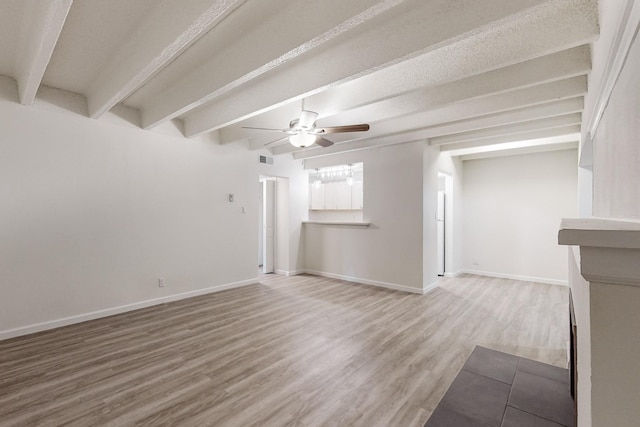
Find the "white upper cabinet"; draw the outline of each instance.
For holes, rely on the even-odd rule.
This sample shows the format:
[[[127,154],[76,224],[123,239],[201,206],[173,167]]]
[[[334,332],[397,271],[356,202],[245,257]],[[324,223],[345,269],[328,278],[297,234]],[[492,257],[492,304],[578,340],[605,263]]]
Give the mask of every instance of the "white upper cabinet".
[[[328,168],[318,169],[310,173],[309,180],[309,208],[312,210],[363,210],[363,178],[362,163],[337,166]]]
[[[310,185],[310,198],[309,196],[310,204],[310,209],[315,210],[325,209],[325,199],[324,192],[325,188],[321,184],[316,185],[312,183]]]
[[[363,181],[354,181],[352,188],[352,209],[363,209]]]
[[[334,197],[335,209],[345,210],[352,209],[352,186],[347,183],[347,181],[341,181],[333,183],[334,191]]]

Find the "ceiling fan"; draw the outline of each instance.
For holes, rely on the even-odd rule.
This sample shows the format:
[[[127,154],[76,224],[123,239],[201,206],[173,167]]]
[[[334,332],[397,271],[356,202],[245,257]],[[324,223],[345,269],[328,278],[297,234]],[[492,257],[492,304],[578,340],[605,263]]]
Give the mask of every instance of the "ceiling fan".
[[[324,138],[323,135],[334,133],[357,132],[369,131],[370,126],[367,124],[361,124],[316,128],[316,120],[319,113],[302,109],[300,117],[291,121],[288,129],[281,129],[254,127],[242,127],[245,129],[250,129],[283,132],[288,135],[265,144],[267,146],[287,138],[292,145],[298,148],[305,148],[314,144],[314,143],[322,147],[328,147],[334,144],[333,142]]]

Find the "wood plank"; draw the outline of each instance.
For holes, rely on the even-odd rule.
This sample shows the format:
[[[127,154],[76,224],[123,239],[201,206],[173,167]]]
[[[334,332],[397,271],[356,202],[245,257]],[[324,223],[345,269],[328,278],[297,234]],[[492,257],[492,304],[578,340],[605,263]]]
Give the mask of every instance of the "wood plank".
[[[259,284],[170,303],[0,342],[0,425],[151,425],[197,425],[211,423],[217,426],[250,425],[272,426],[289,425],[423,425],[476,344],[565,367],[566,359],[568,289],[557,286],[467,275],[453,279],[443,279],[437,289],[426,295],[410,294],[309,275],[286,277],[265,274]]]

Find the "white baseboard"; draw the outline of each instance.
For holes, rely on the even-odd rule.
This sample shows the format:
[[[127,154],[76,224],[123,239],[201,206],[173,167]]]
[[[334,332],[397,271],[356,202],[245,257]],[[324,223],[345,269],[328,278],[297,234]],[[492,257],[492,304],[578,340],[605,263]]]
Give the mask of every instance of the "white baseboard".
[[[508,279],[531,282],[542,283],[563,286],[568,286],[568,280],[563,280],[553,279],[537,277],[526,276],[507,274],[474,270],[463,269],[458,274],[464,273],[483,276],[501,278]]]
[[[325,277],[343,280],[362,284],[369,285],[411,293],[423,294],[425,293],[424,289],[420,288],[415,288],[403,285],[385,282],[359,278],[337,274],[333,273],[310,270],[305,270],[306,274],[310,274]]]
[[[281,275],[288,276],[286,277],[293,276],[303,274],[305,273],[305,270],[295,270],[291,271],[281,270],[275,270],[275,273]]]
[[[258,277],[247,280],[214,286],[207,288],[176,294],[129,304],[77,315],[3,331],[0,331],[0,341],[11,338],[34,333],[91,320],[131,311],[156,305],[202,295],[240,287],[259,283]]]
[[[426,294],[434,290],[439,285],[439,281],[437,281],[427,286],[423,286],[422,293],[422,294]]]
[[[453,273],[444,272],[444,277],[449,278],[453,278],[457,277],[465,272],[464,270],[459,270]]]

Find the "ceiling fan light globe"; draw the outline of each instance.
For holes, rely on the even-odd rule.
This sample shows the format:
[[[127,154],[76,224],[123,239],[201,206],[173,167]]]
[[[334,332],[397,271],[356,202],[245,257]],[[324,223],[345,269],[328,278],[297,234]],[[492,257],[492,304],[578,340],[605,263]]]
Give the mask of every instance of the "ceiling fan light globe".
[[[316,135],[305,133],[298,133],[290,136],[289,139],[290,143],[294,146],[298,148],[305,148],[310,146],[314,144],[316,140]]]

